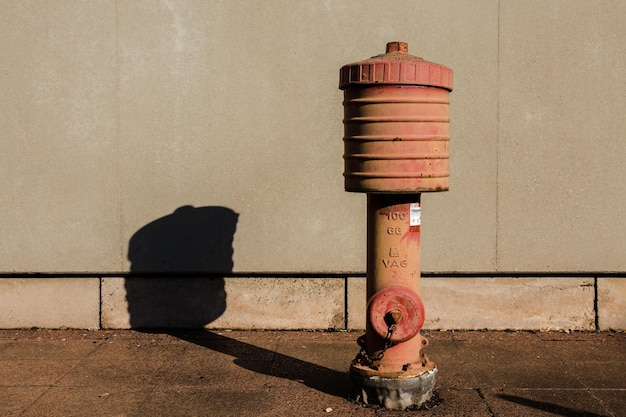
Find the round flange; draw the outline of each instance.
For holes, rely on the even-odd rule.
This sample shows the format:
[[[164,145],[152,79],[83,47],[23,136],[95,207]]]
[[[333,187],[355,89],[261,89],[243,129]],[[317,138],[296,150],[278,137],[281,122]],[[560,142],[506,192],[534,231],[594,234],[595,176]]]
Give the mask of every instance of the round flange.
[[[368,305],[368,317],[373,330],[382,338],[387,338],[394,343],[400,343],[408,340],[414,337],[421,330],[424,320],[424,306],[418,294],[406,287],[398,285],[391,285],[380,290],[372,297]],[[391,324],[395,326],[390,338],[388,334]]]

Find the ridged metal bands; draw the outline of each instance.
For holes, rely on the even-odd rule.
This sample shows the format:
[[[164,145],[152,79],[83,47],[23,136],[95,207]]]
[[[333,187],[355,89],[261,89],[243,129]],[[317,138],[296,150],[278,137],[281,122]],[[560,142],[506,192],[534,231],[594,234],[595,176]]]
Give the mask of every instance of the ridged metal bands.
[[[364,192],[412,193],[447,190],[449,181],[449,140],[448,91],[441,88],[427,88],[416,86],[377,85],[344,90],[344,137],[345,187],[347,191]]]

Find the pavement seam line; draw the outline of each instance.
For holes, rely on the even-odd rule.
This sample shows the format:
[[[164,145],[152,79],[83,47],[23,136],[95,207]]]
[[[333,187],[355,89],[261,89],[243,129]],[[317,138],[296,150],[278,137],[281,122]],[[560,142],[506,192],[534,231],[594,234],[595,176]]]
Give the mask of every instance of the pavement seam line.
[[[91,350],[79,360],[64,373],[51,384],[49,384],[45,390],[38,396],[26,407],[22,411],[19,415],[20,416],[24,415],[29,409],[51,390],[56,387],[58,387],[58,383],[81,364],[88,357],[94,352],[102,345],[102,341]]]
[[[611,410],[609,406],[593,393],[594,389],[588,386],[585,381],[575,375],[572,366],[559,355],[552,355],[552,357],[561,362],[569,372],[573,379],[582,385],[582,389],[588,392],[594,400],[598,402],[603,408],[611,414],[611,417],[616,417],[616,414]],[[550,341],[553,343],[568,343],[565,341]],[[539,338],[544,344],[548,342],[538,335]],[[580,388],[560,388],[565,389],[580,390]],[[597,281],[595,287],[597,288]],[[596,330],[597,332],[597,325]]]
[[[25,413],[40,399],[48,392],[52,389],[54,385],[49,385],[46,389],[29,404],[20,412],[19,416],[21,416]]]
[[[483,390],[480,388],[476,388],[476,391],[481,399],[485,406],[487,411],[491,417],[496,417],[484,394]]]
[[[602,405],[605,411],[609,412],[611,417],[617,417],[617,416],[613,411],[601,398],[597,397],[594,393],[594,389],[591,389],[587,388],[587,390],[592,397],[600,404]]]
[[[593,307],[594,313],[594,323],[595,329],[596,331],[600,331],[600,316],[599,311],[598,282],[598,278],[597,276],[593,278],[594,282],[594,303]]]

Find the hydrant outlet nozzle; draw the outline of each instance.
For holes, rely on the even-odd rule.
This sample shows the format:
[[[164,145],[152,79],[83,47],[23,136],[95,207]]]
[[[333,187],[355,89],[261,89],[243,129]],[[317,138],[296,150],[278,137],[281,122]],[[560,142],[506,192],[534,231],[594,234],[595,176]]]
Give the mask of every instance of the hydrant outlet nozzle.
[[[393,325],[398,324],[402,321],[403,317],[402,311],[398,309],[395,309],[391,310],[385,314],[385,321],[389,327],[390,326]]]

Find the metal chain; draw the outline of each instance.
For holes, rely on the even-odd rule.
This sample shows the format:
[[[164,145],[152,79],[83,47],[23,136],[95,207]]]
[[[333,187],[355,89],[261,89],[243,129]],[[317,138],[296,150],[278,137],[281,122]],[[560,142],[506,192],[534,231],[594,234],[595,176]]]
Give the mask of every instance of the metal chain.
[[[375,356],[371,357],[368,355],[366,345],[365,335],[361,336],[357,341],[361,349],[357,357],[363,365],[370,365],[378,361],[382,360],[384,356],[387,349],[392,346],[391,338],[396,328],[396,324],[392,324],[388,326],[388,330],[384,342],[383,349],[378,352]]]
[[[386,334],[384,345],[382,350],[377,353],[375,357],[375,361],[379,361],[383,358],[386,351],[392,344],[391,339],[393,333],[396,329],[396,325],[395,324],[391,324],[388,328],[387,335]]]

